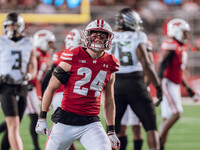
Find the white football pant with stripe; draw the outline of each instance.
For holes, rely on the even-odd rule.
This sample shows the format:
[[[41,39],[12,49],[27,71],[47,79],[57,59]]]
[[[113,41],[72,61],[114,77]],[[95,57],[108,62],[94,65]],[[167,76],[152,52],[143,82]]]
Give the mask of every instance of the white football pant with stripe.
[[[33,89],[30,91],[28,91],[27,98],[27,104],[25,112],[25,114],[39,114],[39,102],[40,102],[37,95],[36,89],[34,86]]]
[[[109,139],[101,123],[102,122],[96,122],[81,126],[76,126],[66,125],[61,123],[53,124],[53,125],[46,143],[45,150],[65,150],[69,148],[74,141],[78,140],[83,145],[86,150],[111,150],[111,144]]]
[[[161,103],[161,112],[162,118],[166,118],[166,119],[170,118],[172,114],[178,113],[182,113],[183,111],[183,109],[181,101],[181,94],[180,85],[173,82],[165,78],[162,81],[163,98],[162,102]]]

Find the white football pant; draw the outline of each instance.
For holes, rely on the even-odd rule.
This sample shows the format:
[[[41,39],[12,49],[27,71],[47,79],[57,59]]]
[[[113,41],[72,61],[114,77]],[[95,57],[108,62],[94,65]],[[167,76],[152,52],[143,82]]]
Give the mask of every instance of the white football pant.
[[[36,89],[34,86],[33,89],[30,91],[28,91],[27,98],[27,104],[25,112],[25,114],[39,114],[39,102],[40,102],[37,95]]]
[[[162,118],[170,118],[172,114],[178,113],[182,113],[183,111],[183,109],[181,101],[181,94],[180,85],[173,82],[165,78],[162,81],[163,98],[162,102],[161,103],[161,112]]]
[[[76,126],[66,125],[61,123],[53,124],[53,125],[48,138],[46,144],[45,150],[65,150],[69,148],[74,141],[78,140],[83,145],[86,150],[111,150],[111,144],[109,139],[101,123],[99,122],[95,122],[87,125],[80,126]]]

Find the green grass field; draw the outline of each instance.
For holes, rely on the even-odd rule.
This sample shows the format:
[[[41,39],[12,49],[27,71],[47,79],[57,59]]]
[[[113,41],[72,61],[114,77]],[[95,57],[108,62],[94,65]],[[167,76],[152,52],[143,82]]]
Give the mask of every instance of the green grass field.
[[[184,112],[182,117],[173,127],[170,132],[167,143],[166,148],[166,150],[200,150],[200,105],[184,105]],[[24,150],[33,150],[33,147],[31,139],[29,132],[29,125],[30,121],[28,116],[25,116],[22,122],[20,129],[20,131],[24,145]],[[128,141],[129,141],[128,145],[127,150],[133,150],[132,136],[131,129],[132,128],[128,128]],[[47,136],[40,135],[39,138],[41,148],[44,149],[45,143]],[[156,108],[157,114],[158,126],[160,123],[161,119],[160,112],[160,108]],[[144,131],[143,130],[144,141],[143,150],[148,150],[146,142],[146,136]],[[78,150],[84,150],[84,149],[79,142],[76,142],[76,143]],[[4,121],[4,118],[2,114],[2,111],[0,111],[0,122]],[[49,117],[48,115],[48,122],[50,128],[51,126],[50,115]],[[0,141],[2,138],[2,132],[0,135]],[[103,123],[104,124],[106,123],[105,122],[101,116]],[[49,116],[51,113],[53,112],[49,112]],[[101,115],[102,116],[102,112]]]

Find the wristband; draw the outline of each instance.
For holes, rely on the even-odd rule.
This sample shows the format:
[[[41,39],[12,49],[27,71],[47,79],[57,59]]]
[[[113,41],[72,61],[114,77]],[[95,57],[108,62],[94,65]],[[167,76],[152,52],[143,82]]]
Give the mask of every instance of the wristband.
[[[160,85],[158,85],[157,87],[156,85],[156,90],[162,90],[162,89]]]
[[[39,117],[40,118],[46,119],[47,113],[46,111],[41,111]]]
[[[115,132],[115,126],[113,125],[109,125],[107,128],[108,132]]]
[[[196,94],[195,93],[192,89],[188,87],[187,90],[187,91],[190,96],[191,97],[192,97]]]

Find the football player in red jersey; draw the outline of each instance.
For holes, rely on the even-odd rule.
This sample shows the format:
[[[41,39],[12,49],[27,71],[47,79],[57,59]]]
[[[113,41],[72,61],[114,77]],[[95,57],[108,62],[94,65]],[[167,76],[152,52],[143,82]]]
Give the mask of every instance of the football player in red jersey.
[[[177,18],[172,20],[168,23],[167,28],[167,32],[169,37],[170,38],[163,42],[161,46],[161,50],[163,51],[162,60],[159,69],[159,76],[162,80],[163,100],[161,103],[161,113],[163,120],[160,129],[160,138],[161,150],[164,150],[164,146],[166,142],[168,133],[170,129],[177,121],[180,117],[183,111],[183,110],[181,102],[181,97],[180,84],[182,83],[185,87],[189,93],[189,94],[195,101],[199,99],[198,98],[194,91],[190,88],[186,82],[183,77],[183,72],[186,67],[187,57],[187,50],[188,48],[186,43],[189,37],[190,27],[188,23],[185,20]]]
[[[40,134],[49,134],[45,149],[48,150],[52,149],[57,150],[64,149],[68,149],[74,141],[79,140],[86,150],[92,150],[97,149],[102,150],[111,150],[111,147],[115,149],[119,148],[120,143],[115,133],[114,124],[115,126],[115,114],[114,91],[115,72],[119,70],[119,64],[117,59],[111,54],[109,54],[105,51],[111,48],[113,36],[112,30],[110,26],[106,21],[97,19],[88,24],[84,32],[84,43],[85,47],[78,47],[74,49],[66,49],[61,56],[61,61],[54,71],[42,100],[42,109],[36,127],[36,132]],[[46,114],[52,100],[53,94],[57,88],[61,87],[61,84],[64,84],[64,90],[63,97],[60,108],[59,106],[52,116],[52,120],[54,123],[50,133],[48,133],[48,126],[46,122]],[[108,126],[108,135],[105,131],[98,116],[100,112],[101,98],[102,92],[105,92],[104,108],[104,114],[106,122]]]
[[[72,49],[74,48],[82,45],[82,39],[83,39],[81,30],[77,29],[72,29],[66,37],[65,40],[65,48],[68,49]],[[53,63],[49,70],[46,73],[44,78],[42,82],[42,96],[46,88],[51,77],[52,73],[56,66],[58,66],[61,60],[61,58],[60,57],[63,52],[63,49],[62,51],[56,52],[53,55]],[[61,103],[63,96],[64,85],[61,85],[55,92],[52,101],[52,106],[54,111],[59,107],[61,106]],[[74,143],[70,146],[69,150],[76,150],[76,147]]]
[[[80,41],[84,38],[82,36],[81,30],[77,29],[73,29],[66,35],[65,42],[65,49],[71,49],[75,48],[79,46],[82,46],[82,41]],[[52,65],[48,71],[46,72],[45,76],[42,81],[42,96],[46,88],[51,77],[53,71],[56,66],[60,63],[61,59],[60,57],[63,52],[63,50],[61,51],[55,52],[53,55],[52,61]],[[53,109],[54,111],[58,108],[57,107],[61,106],[61,101],[63,96],[63,92],[64,86],[62,85],[61,87],[56,90],[54,95],[53,98],[52,103]]]
[[[40,150],[38,142],[38,136],[36,132],[35,131],[35,127],[38,119],[39,109],[38,103],[39,101],[38,96],[39,98],[37,91],[42,91],[35,88],[40,88],[41,81],[44,76],[44,75],[48,68],[50,56],[49,51],[52,49],[54,49],[54,45],[53,44],[55,41],[56,40],[54,35],[51,31],[47,30],[40,30],[35,33],[33,38],[34,46],[36,50],[37,60],[38,65],[37,70],[38,70],[37,77],[29,82],[29,89],[28,93],[27,100],[26,114],[28,114],[30,118],[31,121],[30,126],[30,131],[31,135],[34,145],[34,149],[36,150]]]

